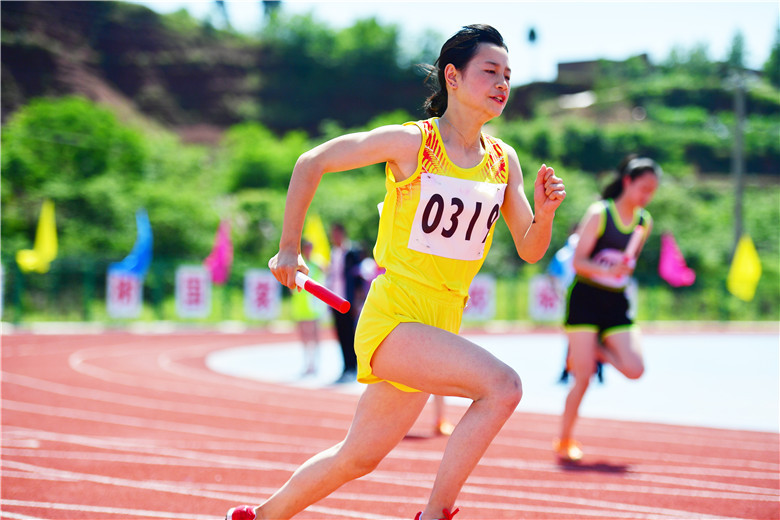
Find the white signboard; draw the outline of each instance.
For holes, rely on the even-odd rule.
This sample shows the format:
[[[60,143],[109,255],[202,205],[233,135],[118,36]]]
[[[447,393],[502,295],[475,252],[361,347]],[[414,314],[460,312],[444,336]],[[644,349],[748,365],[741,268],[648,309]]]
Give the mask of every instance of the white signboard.
[[[464,311],[464,318],[472,320],[490,320],[495,318],[496,306],[496,284],[495,279],[492,275],[478,274],[473,280],[469,289],[469,299],[466,307]]]
[[[176,272],[176,310],[179,317],[186,318],[203,318],[208,317],[211,311],[211,281],[210,274],[207,268],[197,265],[179,266]]]
[[[110,317],[115,318],[136,318],[140,316],[142,307],[143,285],[143,281],[141,277],[129,271],[114,269],[109,269],[107,274],[106,297],[107,312]]]
[[[537,275],[532,278],[530,282],[529,299],[529,315],[532,320],[545,322],[550,321],[561,322],[564,317],[566,301],[566,295],[556,284],[552,276],[545,275]]]
[[[246,272],[244,284],[244,307],[246,316],[251,319],[258,319],[265,320],[277,318],[280,312],[281,294],[281,286],[269,270],[257,269],[251,269]]]

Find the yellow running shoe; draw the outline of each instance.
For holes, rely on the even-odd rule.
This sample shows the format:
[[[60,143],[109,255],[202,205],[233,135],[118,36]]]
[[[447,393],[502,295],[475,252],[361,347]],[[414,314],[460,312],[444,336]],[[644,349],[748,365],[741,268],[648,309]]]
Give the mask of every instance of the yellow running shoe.
[[[556,439],[553,443],[554,450],[560,460],[570,462],[579,462],[583,457],[583,451],[580,443],[572,439]]]

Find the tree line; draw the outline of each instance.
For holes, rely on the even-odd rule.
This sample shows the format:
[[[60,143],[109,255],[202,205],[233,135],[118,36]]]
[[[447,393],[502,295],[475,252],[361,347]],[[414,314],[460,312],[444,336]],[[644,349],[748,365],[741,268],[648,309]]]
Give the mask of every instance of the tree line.
[[[116,110],[81,96],[51,95],[26,99],[4,120],[2,131],[2,252],[4,265],[12,265],[14,252],[31,246],[41,202],[49,198],[56,203],[61,263],[89,262],[98,268],[125,256],[135,242],[135,210],[146,208],[154,231],[154,255],[157,260],[199,262],[208,254],[220,219],[232,222],[237,278],[243,267],[263,266],[278,245],[285,191],[293,165],[302,152],[339,133],[421,118],[417,106],[425,93],[421,78],[412,63],[433,60],[401,55],[397,30],[368,20],[342,31],[329,30],[307,17],[277,20],[264,39],[269,79],[293,67],[320,87],[291,98],[276,82],[274,95],[256,97],[255,108],[245,106],[215,146],[186,143],[163,125],[121,117]],[[678,50],[658,67],[629,60],[623,65],[603,62],[590,107],[563,111],[553,96],[538,95],[527,118],[510,113],[491,124],[490,131],[516,148],[527,176],[542,162],[553,165],[566,182],[569,195],[559,211],[550,252],[563,245],[569,233],[625,153],[636,152],[654,157],[667,174],[650,209],[657,226],[636,273],[642,283],[663,287],[657,276],[660,231],[672,231],[697,278],[695,286],[675,293],[694,303],[680,309],[683,316],[694,318],[721,298],[734,243],[733,226],[734,191],[729,176],[734,117],[726,81],[728,68],[721,62],[706,68],[700,47],[687,53]],[[757,246],[765,270],[755,300],[738,315],[754,319],[778,319],[780,190],[776,179],[780,166],[780,94],[774,79],[768,74],[756,78],[749,90],[745,145],[748,181],[745,197],[745,228]],[[311,208],[327,222],[344,221],[351,235],[368,249],[373,245],[378,221],[376,206],[385,192],[382,166],[373,166],[360,171],[326,175]],[[503,277],[527,277],[544,269],[546,262],[527,267],[517,258],[506,227],[500,224],[485,269]],[[404,70],[415,92],[397,86],[398,100],[373,99],[360,109],[348,84],[388,81],[383,73]],[[173,34],[207,34],[179,14],[160,22]],[[224,45],[245,49],[238,36],[209,33]],[[103,6],[115,25],[127,21]],[[207,72],[210,58],[192,59]],[[142,17],[135,5],[123,17]],[[697,88],[706,76],[713,88]],[[777,64],[777,43],[768,62]]]

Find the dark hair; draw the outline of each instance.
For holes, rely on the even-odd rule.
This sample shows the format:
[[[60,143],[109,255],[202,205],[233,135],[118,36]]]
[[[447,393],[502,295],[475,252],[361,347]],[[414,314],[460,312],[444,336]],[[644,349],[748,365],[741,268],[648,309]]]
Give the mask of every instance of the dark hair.
[[[460,71],[465,67],[477,52],[477,48],[480,43],[494,44],[508,50],[500,33],[491,26],[483,24],[466,25],[443,44],[439,56],[433,65],[422,66],[428,73],[426,80],[432,82],[434,92],[425,100],[423,107],[429,117],[440,117],[446,111],[448,103],[448,97],[444,75],[445,66],[451,63]]]
[[[660,179],[663,173],[660,167],[656,162],[651,159],[644,157],[640,157],[636,154],[630,154],[622,160],[618,168],[617,175],[615,179],[602,190],[602,199],[616,199],[623,193],[623,181],[626,176],[633,180],[647,173],[653,174]]]

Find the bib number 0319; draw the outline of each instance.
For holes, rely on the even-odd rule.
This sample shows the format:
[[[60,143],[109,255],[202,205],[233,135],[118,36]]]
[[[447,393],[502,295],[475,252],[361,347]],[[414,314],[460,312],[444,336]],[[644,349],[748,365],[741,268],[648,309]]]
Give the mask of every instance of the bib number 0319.
[[[424,233],[429,234],[435,232],[441,227],[441,235],[446,238],[450,238],[454,236],[460,224],[460,217],[464,210],[464,202],[456,197],[451,199],[450,207],[455,209],[449,215],[449,221],[448,226],[441,226],[445,208],[445,202],[441,195],[435,194],[429,200],[423,212],[421,225]],[[470,241],[477,223],[482,213],[482,202],[476,201],[472,215],[465,233],[465,240]],[[495,203],[487,219],[485,233],[480,243],[485,242],[491,228],[498,218],[501,207]]]
[[[498,219],[506,185],[473,181],[431,174],[424,174],[421,178],[421,196],[410,235],[409,248],[414,250],[448,258],[467,260],[476,260],[483,258],[486,241],[494,224]]]

